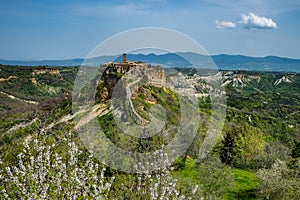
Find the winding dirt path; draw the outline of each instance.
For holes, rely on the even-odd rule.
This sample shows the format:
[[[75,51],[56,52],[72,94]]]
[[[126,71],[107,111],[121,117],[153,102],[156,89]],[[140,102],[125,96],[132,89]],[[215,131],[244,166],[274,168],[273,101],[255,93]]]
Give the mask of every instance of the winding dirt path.
[[[94,106],[93,107],[90,112],[84,115],[77,123],[74,128],[74,130],[78,130],[81,127],[88,123],[92,120],[96,118],[97,116],[102,115],[103,115],[109,112],[109,110],[108,110],[105,112],[102,111],[106,110],[107,106],[105,104],[101,103],[99,104],[98,104]]]
[[[44,131],[48,130],[52,128],[56,125],[64,122],[67,122],[73,119],[78,115],[86,111],[85,109],[82,109],[77,112],[73,114],[69,114],[64,116],[59,120],[55,122],[53,122],[46,127],[41,130]]]
[[[11,132],[15,131],[20,128],[24,128],[25,127],[30,126],[35,122],[39,119],[38,118],[34,118],[34,119],[26,123],[22,123],[15,125],[6,132]]]
[[[12,99],[18,100],[26,103],[33,104],[37,104],[40,103],[35,101],[29,100],[27,100],[21,99],[15,96],[8,94],[4,92],[0,91],[0,94],[2,94]]]

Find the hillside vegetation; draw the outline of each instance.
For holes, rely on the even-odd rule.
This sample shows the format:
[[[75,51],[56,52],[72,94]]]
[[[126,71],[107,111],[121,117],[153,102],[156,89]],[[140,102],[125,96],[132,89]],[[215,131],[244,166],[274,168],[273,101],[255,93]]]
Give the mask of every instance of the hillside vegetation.
[[[182,72],[194,86],[193,90],[199,94],[197,111],[201,116],[196,136],[186,152],[167,167],[153,174],[132,174],[121,172],[101,164],[84,146],[78,135],[75,118],[89,112],[83,109],[73,114],[71,94],[78,67],[37,67],[0,65],[0,183],[0,199],[8,198],[15,199],[21,198],[46,199],[101,199],[182,199],[190,197],[194,199],[300,199],[300,74],[294,73],[238,71],[222,71],[223,85],[226,91],[227,101],[226,119],[221,138],[205,158],[199,158],[199,151],[206,135],[210,121],[211,105],[209,96],[205,95],[208,91],[206,83],[198,79],[196,70],[186,68],[177,70]],[[138,138],[123,134],[114,118],[108,93],[109,89],[105,82],[99,80],[95,94],[96,104],[93,108],[97,114],[96,118],[107,138],[119,147],[127,151],[142,152],[158,151],[172,140],[177,130],[168,135],[163,132],[148,138]],[[180,121],[181,113],[177,94],[172,89],[148,85],[144,85],[133,91],[131,99],[137,113],[148,124],[151,118],[151,106],[160,105],[166,110],[166,125],[171,131]],[[119,75],[118,80],[123,76]]]

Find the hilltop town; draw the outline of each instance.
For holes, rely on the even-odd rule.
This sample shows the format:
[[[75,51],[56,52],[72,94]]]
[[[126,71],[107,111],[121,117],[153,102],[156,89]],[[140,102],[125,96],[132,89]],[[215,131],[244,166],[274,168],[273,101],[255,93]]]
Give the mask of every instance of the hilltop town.
[[[107,100],[111,97],[113,90],[118,81],[122,78],[122,80],[126,80],[133,90],[138,88],[138,83],[141,79],[145,80],[144,84],[159,87],[170,87],[170,84],[166,80],[166,70],[162,66],[158,65],[152,65],[145,63],[141,61],[127,61],[125,52],[122,56],[122,62],[110,62],[106,64],[101,64],[99,69],[105,68],[101,78],[96,85],[102,84],[102,83],[106,86],[108,94],[107,95]]]
[[[104,71],[103,75],[108,76],[115,73],[120,76],[125,75],[126,75],[126,77],[130,79],[137,78],[142,78],[146,76],[148,84],[156,86],[161,87],[165,86],[166,82],[166,70],[162,67],[158,65],[156,65],[152,66],[141,61],[134,62],[136,61],[127,61],[126,56],[125,52],[122,56],[122,62],[112,62],[108,63],[108,68]]]

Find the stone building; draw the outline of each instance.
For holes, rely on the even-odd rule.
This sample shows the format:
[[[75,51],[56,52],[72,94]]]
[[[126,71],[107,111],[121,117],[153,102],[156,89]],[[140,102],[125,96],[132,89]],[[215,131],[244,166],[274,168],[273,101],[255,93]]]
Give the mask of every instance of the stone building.
[[[158,65],[153,66],[140,61],[136,62],[132,61],[127,61],[126,58],[126,54],[123,54],[122,58],[122,62],[110,62],[104,72],[104,76],[109,76],[111,75],[118,76],[116,77],[125,75],[126,78],[133,79],[143,78],[146,76],[147,80],[147,84],[152,85],[159,87],[165,87],[166,85],[166,70],[162,67]]]

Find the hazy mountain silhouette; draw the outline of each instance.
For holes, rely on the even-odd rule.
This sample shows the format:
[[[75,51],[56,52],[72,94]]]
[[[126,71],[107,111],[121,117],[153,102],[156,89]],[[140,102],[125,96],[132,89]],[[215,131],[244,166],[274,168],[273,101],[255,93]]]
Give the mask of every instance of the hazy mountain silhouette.
[[[300,72],[300,59],[285,58],[274,56],[258,57],[254,57],[239,55],[228,55],[224,54],[208,56],[187,52],[171,53],[157,55],[155,54],[127,54],[127,60],[138,61],[142,61],[146,63],[155,64],[159,64],[171,67],[189,67],[194,66],[202,68],[212,68],[214,64],[213,64],[212,60],[219,69],[226,70],[238,70],[273,71]],[[78,59],[50,60],[19,61],[17,60],[6,60],[0,59],[0,64],[13,65],[38,66],[40,65],[45,66],[80,66],[84,62],[85,65],[92,65],[97,66],[102,63],[113,62],[121,62],[121,55],[116,55],[114,56],[101,56],[85,60],[80,58]]]

